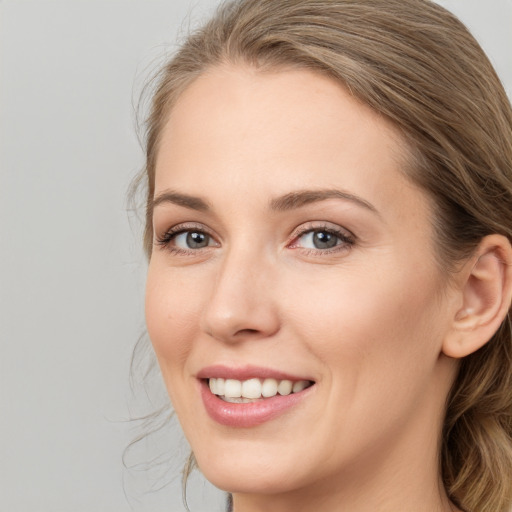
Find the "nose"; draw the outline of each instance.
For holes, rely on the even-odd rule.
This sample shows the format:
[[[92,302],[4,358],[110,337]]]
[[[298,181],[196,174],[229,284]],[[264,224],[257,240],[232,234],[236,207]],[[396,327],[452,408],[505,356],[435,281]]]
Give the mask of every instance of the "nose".
[[[275,283],[273,266],[260,255],[249,254],[245,251],[238,253],[231,251],[222,262],[216,272],[215,281],[211,295],[205,306],[201,320],[202,330],[210,336],[223,342],[232,343],[248,339],[258,339],[272,336],[279,330],[280,324],[278,309],[273,299],[273,292]]]

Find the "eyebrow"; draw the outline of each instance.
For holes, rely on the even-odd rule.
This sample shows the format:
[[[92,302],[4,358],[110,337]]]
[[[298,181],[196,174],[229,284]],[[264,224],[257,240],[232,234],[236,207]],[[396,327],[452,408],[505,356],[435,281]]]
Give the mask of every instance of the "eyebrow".
[[[312,203],[318,202],[330,199],[340,199],[351,202],[376,214],[380,215],[377,209],[370,203],[364,199],[356,195],[341,190],[333,189],[325,189],[321,190],[302,190],[291,192],[279,197],[271,199],[269,203],[270,210],[282,212],[300,208]],[[204,212],[208,212],[212,209],[209,203],[202,198],[169,190],[167,190],[156,196],[151,202],[150,205],[151,210],[163,203],[170,203],[190,209]]]
[[[194,210],[203,211],[209,211],[211,208],[207,202],[199,197],[189,195],[167,190],[155,197],[150,204],[150,209],[153,210],[157,206],[163,203],[170,203]]]
[[[286,211],[303,207],[309,204],[330,199],[340,199],[352,202],[379,215],[378,210],[370,203],[364,199],[358,196],[341,190],[333,189],[325,189],[323,190],[302,190],[289,193],[270,201],[270,208],[275,211]]]

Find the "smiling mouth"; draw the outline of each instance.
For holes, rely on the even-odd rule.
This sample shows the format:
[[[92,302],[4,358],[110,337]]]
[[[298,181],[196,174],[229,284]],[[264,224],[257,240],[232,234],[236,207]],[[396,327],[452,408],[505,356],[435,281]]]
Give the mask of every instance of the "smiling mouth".
[[[231,403],[250,403],[274,397],[278,395],[285,396],[303,391],[303,390],[312,386],[314,382],[307,380],[302,380],[294,381],[286,379],[279,380],[272,378],[258,379],[260,378],[253,378],[243,381],[234,379],[214,378],[205,379],[211,392],[223,401]]]

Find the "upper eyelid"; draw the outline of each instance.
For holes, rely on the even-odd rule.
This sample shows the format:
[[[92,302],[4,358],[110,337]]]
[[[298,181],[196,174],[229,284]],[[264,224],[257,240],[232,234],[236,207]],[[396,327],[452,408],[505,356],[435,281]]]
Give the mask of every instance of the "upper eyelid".
[[[338,224],[323,220],[324,221],[316,220],[302,223],[293,229],[288,239],[288,243],[309,232],[314,231],[319,231],[323,230],[335,233],[335,234],[340,233],[345,234],[347,238],[355,239],[357,238],[352,231]],[[164,230],[160,236],[156,236],[157,230],[154,228],[155,238],[158,240],[170,234],[177,235],[183,232],[191,231],[204,232],[218,242],[219,242],[223,239],[207,226],[202,223],[194,222],[190,221],[177,224],[169,228]]]
[[[154,239],[153,243],[165,247],[171,245],[172,241],[174,241],[177,236],[183,233],[190,232],[203,232],[217,243],[219,243],[217,238],[204,224],[193,222],[183,222],[162,230],[161,234],[156,234],[159,232],[154,228]],[[189,249],[196,251],[199,249]]]
[[[292,233],[292,237],[295,238],[300,235],[313,231],[319,231],[323,230],[336,233],[341,232],[345,234],[349,237],[355,239],[356,237],[354,233],[350,230],[344,227],[337,224],[325,221],[309,221],[300,225],[295,228]]]
[[[180,223],[163,230],[163,235],[169,234],[169,233],[173,234],[177,234],[181,232],[194,231],[207,233],[209,235],[215,237],[211,229],[204,225],[204,224],[192,222],[183,222],[185,223]],[[154,228],[154,233],[158,232]]]

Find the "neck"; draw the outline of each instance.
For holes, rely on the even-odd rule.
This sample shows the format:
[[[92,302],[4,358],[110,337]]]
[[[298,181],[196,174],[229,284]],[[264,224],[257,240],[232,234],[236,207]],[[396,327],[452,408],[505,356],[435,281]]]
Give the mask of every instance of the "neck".
[[[349,475],[340,475],[340,480],[344,483],[325,481],[315,482],[310,486],[297,491],[277,494],[234,494],[233,499],[233,512],[309,512],[313,510],[317,512],[395,512],[399,510],[413,510],[417,512],[461,512],[449,500],[441,484],[436,476],[428,478],[425,472],[416,472],[416,478],[412,478],[408,473],[398,468],[380,476],[365,474],[363,478],[357,479],[362,474],[353,472]],[[410,471],[417,468],[408,467]]]

